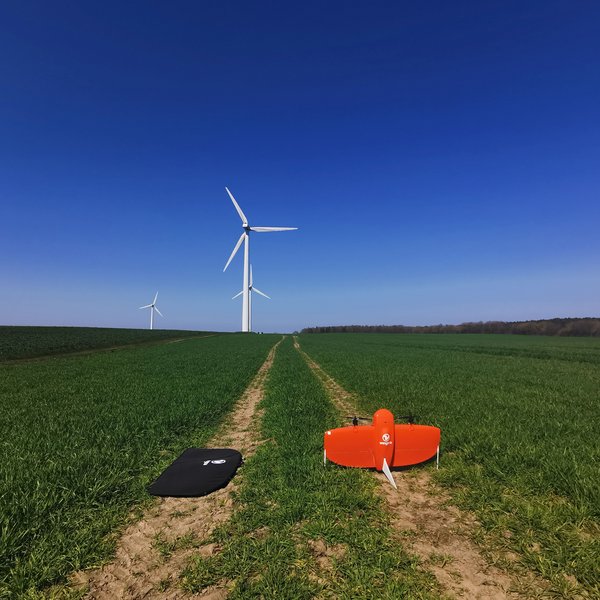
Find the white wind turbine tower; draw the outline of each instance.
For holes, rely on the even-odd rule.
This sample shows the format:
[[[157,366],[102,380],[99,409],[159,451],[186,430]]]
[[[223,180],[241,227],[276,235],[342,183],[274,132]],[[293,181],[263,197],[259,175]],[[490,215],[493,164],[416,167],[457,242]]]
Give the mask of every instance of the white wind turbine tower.
[[[250,265],[249,293],[249,331],[252,331],[252,294],[255,292],[264,297],[268,299],[272,299],[269,296],[262,292],[257,288],[253,286],[253,274],[252,265]],[[242,290],[231,299],[237,298],[243,293],[243,290]]]
[[[151,304],[140,307],[140,309],[150,308],[150,327],[151,331],[153,329],[154,311],[155,311],[162,317],[163,317],[162,313],[159,310],[156,305],[156,303],[158,295],[158,291],[157,291],[153,301]]]
[[[248,220],[228,188],[226,187],[226,191],[233,203],[242,221],[242,226],[244,230],[235,246],[233,251],[226,264],[223,271],[225,271],[244,241],[244,260],[243,283],[242,294],[243,292],[242,315],[242,332],[250,332],[249,294],[249,234],[251,231],[258,232],[270,232],[295,230],[298,228],[292,227],[253,227],[249,226]]]

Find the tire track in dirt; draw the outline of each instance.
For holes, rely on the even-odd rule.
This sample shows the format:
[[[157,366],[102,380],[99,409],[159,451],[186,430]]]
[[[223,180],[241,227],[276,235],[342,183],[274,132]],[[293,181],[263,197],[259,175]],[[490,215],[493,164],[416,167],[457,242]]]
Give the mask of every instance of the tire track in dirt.
[[[434,574],[444,592],[452,597],[460,597],[476,600],[497,600],[538,597],[546,586],[529,576],[520,578],[518,584],[504,571],[489,563],[471,539],[479,526],[474,517],[449,504],[450,496],[436,485],[425,470],[409,470],[395,473],[397,491],[392,488],[383,473],[373,472],[379,483],[379,493],[386,499],[389,508],[392,528],[401,536],[403,545],[417,555],[428,570]],[[335,381],[321,366],[302,350],[296,337],[294,337],[294,346],[321,382],[337,408],[345,414],[355,414],[357,405],[356,398]]]
[[[233,510],[232,492],[239,487],[238,477],[234,477],[228,486],[209,495],[197,498],[162,498],[138,521],[132,524],[125,530],[118,543],[114,560],[100,569],[75,573],[71,583],[76,587],[87,588],[86,598],[97,600],[116,600],[209,598],[213,600],[226,597],[228,590],[208,588],[199,594],[189,594],[178,587],[179,575],[193,554],[212,555],[220,549],[206,541],[217,526],[229,518]],[[221,428],[207,445],[217,447],[236,447],[245,458],[253,454],[260,443],[258,425],[260,418],[257,407],[263,396],[265,381],[281,339],[270,351],[265,361]]]

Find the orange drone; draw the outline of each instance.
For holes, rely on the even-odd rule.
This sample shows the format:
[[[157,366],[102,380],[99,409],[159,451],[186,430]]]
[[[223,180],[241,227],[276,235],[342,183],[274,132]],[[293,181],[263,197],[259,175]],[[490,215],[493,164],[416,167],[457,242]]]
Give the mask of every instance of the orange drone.
[[[384,473],[391,484],[397,488],[389,467],[401,467],[422,463],[436,456],[439,465],[440,428],[432,426],[413,424],[413,417],[400,417],[408,419],[409,423],[395,424],[393,415],[388,409],[379,409],[374,413],[371,425],[358,425],[359,417],[353,417],[352,425],[326,431],[324,435],[324,465],[328,460],[343,466],[366,468],[374,468]]]

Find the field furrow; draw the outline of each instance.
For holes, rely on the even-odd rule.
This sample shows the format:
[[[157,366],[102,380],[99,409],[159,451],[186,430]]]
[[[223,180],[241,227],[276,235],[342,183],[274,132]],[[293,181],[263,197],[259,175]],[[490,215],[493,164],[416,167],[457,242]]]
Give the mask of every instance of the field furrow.
[[[0,547],[0,597],[34,596],[67,579],[68,573],[103,562],[113,551],[120,529],[134,517],[130,509],[151,502],[145,488],[185,447],[205,445],[251,381],[279,336],[252,336],[232,335],[190,340],[182,343],[130,349],[118,352],[50,359],[33,363],[0,365],[0,435],[3,463],[0,475],[0,513],[2,537]]]
[[[192,558],[183,580],[184,587],[192,593],[207,593],[215,589],[227,589],[231,599],[255,597],[286,599],[321,598],[440,598],[440,592],[432,575],[421,569],[416,559],[403,550],[400,536],[390,525],[389,514],[377,492],[377,482],[367,473],[359,470],[324,467],[322,457],[324,431],[340,421],[340,416],[321,385],[288,338],[281,345],[267,381],[261,430],[265,442],[247,462],[232,518],[214,531],[211,541],[217,550],[208,556],[199,553]]]
[[[448,495],[432,481],[428,467],[420,466],[414,469],[395,470],[395,479],[398,489],[394,490],[382,473],[372,472],[378,482],[380,495],[385,498],[389,509],[390,524],[403,538],[405,547],[416,554],[427,568],[434,573],[442,589],[452,597],[463,597],[485,600],[501,600],[520,597],[527,598],[541,594],[546,586],[531,577],[522,576],[517,583],[505,572],[488,562],[472,539],[476,537],[479,526],[470,514],[462,512],[450,504]],[[341,413],[352,415],[357,413],[358,399],[346,390],[303,350],[295,337],[294,344],[312,370],[323,383],[330,397]]]
[[[529,351],[539,355],[544,341],[505,336],[483,335],[466,340],[457,335],[419,336],[361,334],[300,335],[300,342],[307,353],[358,399],[360,410],[364,416],[383,406],[398,414],[416,414],[418,421],[442,427],[442,467],[433,478],[447,488],[455,505],[474,513],[482,526],[478,539],[488,560],[519,573],[533,572],[548,582],[548,593],[570,597],[600,597],[600,480],[598,476],[600,449],[598,445],[600,373],[593,362],[569,358],[571,352],[581,353],[589,345],[591,357],[600,348],[597,340],[547,339],[552,355],[545,358],[524,356]],[[455,346],[478,344],[482,352],[457,352]]]
[[[214,544],[206,543],[215,528],[229,518],[232,511],[232,496],[238,485],[239,476],[226,487],[207,496],[198,498],[162,498],[138,521],[128,527],[119,540],[115,560],[96,571],[77,573],[75,579],[87,592],[86,596],[95,600],[132,599],[138,598],[157,599],[167,596],[172,599],[189,597],[188,593],[178,587],[177,583],[181,570],[197,547],[201,553],[214,553]],[[240,451],[245,459],[251,457],[259,442],[255,420],[259,418],[257,407],[263,396],[265,380],[273,362],[277,346],[277,342],[256,375],[216,434],[206,443],[207,447],[231,447]]]
[[[285,337],[270,335],[229,335],[135,339],[115,353],[85,347],[106,339],[84,331],[79,354],[64,355],[65,348],[79,344],[69,331],[65,341],[42,339],[33,344],[62,354],[52,358],[0,361],[0,598],[100,598],[225,597],[321,598],[560,597],[580,599],[600,597],[600,448],[597,443],[600,374],[596,365],[600,342],[588,339],[548,339],[502,336],[331,334]],[[426,465],[394,473],[399,489],[395,491],[381,474],[323,464],[323,433],[353,414],[368,417],[381,406],[442,429],[441,469]],[[154,500],[145,487],[187,447],[210,445],[237,447],[248,460],[229,487],[203,498]],[[13,337],[3,346],[16,353]]]

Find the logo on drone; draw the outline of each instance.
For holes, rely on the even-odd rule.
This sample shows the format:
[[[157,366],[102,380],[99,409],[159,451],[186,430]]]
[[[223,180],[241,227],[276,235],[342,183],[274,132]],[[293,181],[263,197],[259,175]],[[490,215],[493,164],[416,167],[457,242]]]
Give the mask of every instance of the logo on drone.
[[[215,460],[206,460],[203,462],[203,466],[205,466],[209,464],[214,464],[218,465],[226,463],[226,460],[224,459],[217,459]]]
[[[390,440],[391,437],[389,433],[384,433],[382,436],[382,441],[378,443],[380,443],[380,445],[390,445],[392,442]]]

